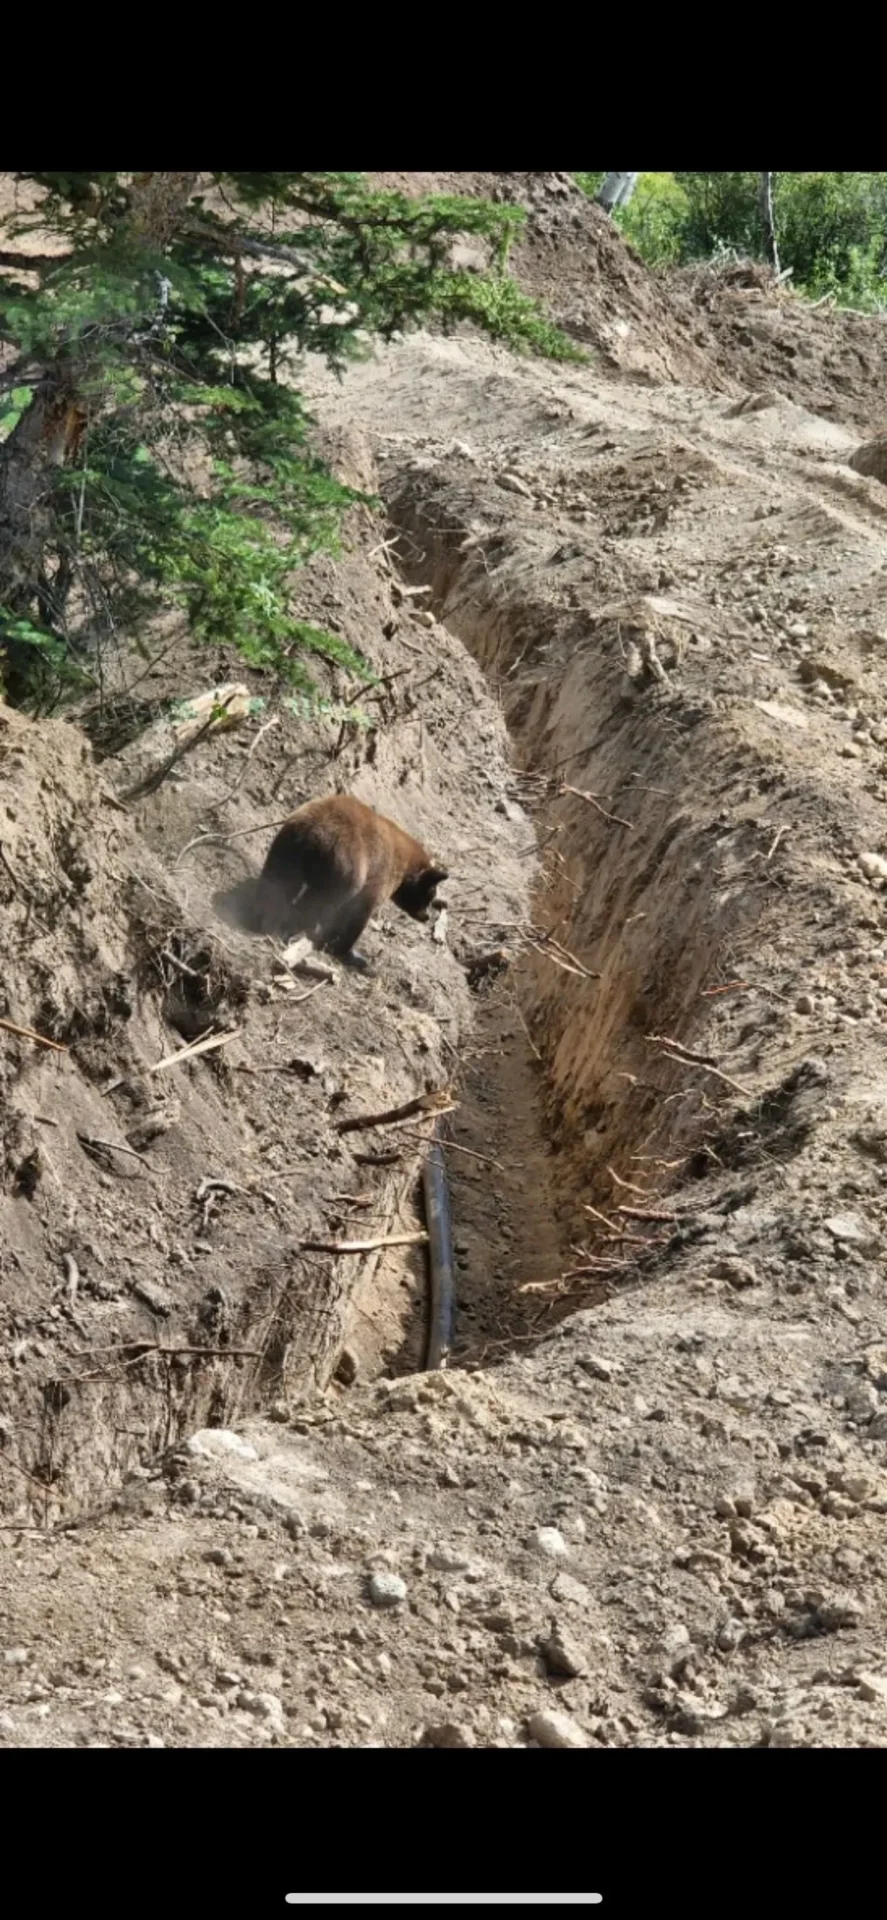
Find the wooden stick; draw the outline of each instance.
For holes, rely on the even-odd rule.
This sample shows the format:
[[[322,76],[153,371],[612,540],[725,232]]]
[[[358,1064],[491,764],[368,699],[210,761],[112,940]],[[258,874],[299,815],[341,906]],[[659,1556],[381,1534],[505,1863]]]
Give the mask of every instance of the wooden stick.
[[[142,1164],[147,1166],[144,1155],[139,1151],[124,1143],[117,1143],[106,1139],[88,1135],[78,1131],[77,1136],[78,1141],[87,1149],[101,1149],[118,1152],[135,1158]],[[148,1171],[153,1173],[155,1169],[148,1167]]]
[[[699,1065],[702,1070],[717,1078],[744,1098],[750,1100],[754,1098],[752,1091],[748,1089],[714,1065],[703,1060],[696,1059],[691,1055],[685,1053],[665,1052],[663,1057],[672,1061],[677,1064]]]
[[[437,1143],[445,1153],[451,1149],[464,1154],[491,1166],[499,1172],[505,1172],[506,1168],[494,1158],[480,1153],[451,1139],[440,1139]],[[431,1136],[424,1134],[415,1134],[411,1137],[424,1144],[430,1144]],[[406,1135],[410,1138],[410,1132],[408,1128],[403,1128]],[[355,1156],[360,1160],[366,1156]]]
[[[264,822],[257,826],[238,829],[226,834],[207,832],[197,835],[183,847],[173,865],[177,868],[188,852],[197,847],[212,843],[217,844],[226,844],[231,841],[284,826],[292,814],[288,814],[270,822]]]
[[[157,1343],[138,1340],[124,1341],[105,1347],[97,1347],[81,1350],[72,1350],[76,1358],[90,1358],[96,1355],[114,1353],[134,1353],[137,1349],[140,1357],[146,1357],[149,1353],[199,1355],[210,1355],[216,1357],[241,1356],[262,1357],[262,1350],[243,1347],[218,1348],[206,1346],[167,1346]]]
[[[439,1093],[430,1093],[418,1096],[395,1108],[371,1114],[355,1116],[338,1121],[334,1130],[341,1133],[389,1125],[417,1114],[440,1112],[444,1097]],[[450,1099],[448,1092],[444,1098]]]
[[[6,1018],[0,1018],[0,1027],[17,1035],[28,1038],[47,1048],[58,1051],[68,1051],[66,1044],[56,1042],[25,1026],[20,1025]]]
[[[528,937],[527,944],[561,970],[579,977],[586,977],[586,969],[570,965],[549,949]]]
[[[642,1197],[647,1197],[646,1190],[641,1188],[634,1183],[629,1182],[617,1175],[612,1167],[608,1165],[606,1170],[617,1186],[621,1188],[632,1192]]]
[[[145,1071],[150,1074],[157,1073],[186,1060],[225,1046],[235,1038],[239,1037],[241,1030],[236,1029],[225,1033],[206,1037],[195,1042],[172,1054],[166,1056]]]
[[[562,785],[558,790],[556,797],[562,797],[566,795],[577,797],[591,805],[605,820],[632,829],[633,823],[626,820],[607,811],[592,794],[569,785]]]
[[[789,830],[788,826],[784,825],[778,829],[766,856],[766,860],[769,862],[773,856],[784,834]]]
[[[126,802],[145,797],[157,790],[181,759],[191,752],[217,723],[220,713],[225,713],[237,694],[232,691],[211,711],[207,719],[194,734],[179,744],[162,763],[132,785],[115,796],[119,802]]]
[[[645,1037],[649,1043],[660,1044],[670,1047],[681,1054],[688,1060],[700,1065],[713,1066],[717,1064],[714,1057],[689,1048],[679,1041],[668,1036],[649,1033]]]
[[[636,1208],[629,1205],[619,1205],[617,1211],[621,1214],[633,1219],[664,1223],[675,1223],[680,1217],[677,1213]]]
[[[373,1251],[384,1247],[414,1245],[428,1243],[428,1234],[424,1231],[352,1241],[339,1241],[305,1240],[299,1243],[299,1251],[335,1254],[359,1254]]]

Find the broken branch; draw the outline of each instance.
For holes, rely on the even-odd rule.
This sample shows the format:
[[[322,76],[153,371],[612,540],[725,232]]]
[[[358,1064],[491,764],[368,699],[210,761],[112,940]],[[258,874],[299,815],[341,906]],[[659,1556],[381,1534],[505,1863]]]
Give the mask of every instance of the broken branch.
[[[28,1027],[17,1024],[6,1018],[0,1018],[0,1027],[17,1035],[28,1038],[47,1048],[58,1051],[67,1051],[67,1047],[62,1043],[57,1042],[42,1035]]]
[[[346,1241],[306,1240],[299,1243],[299,1251],[335,1254],[357,1254],[369,1252],[385,1247],[424,1244],[429,1239],[426,1231],[418,1231],[409,1233],[377,1237],[364,1240]]]
[[[446,1103],[450,1102],[449,1090],[442,1092],[425,1094],[414,1098],[397,1107],[376,1113],[355,1116],[338,1121],[335,1128],[338,1133],[369,1129],[392,1124],[418,1114],[439,1113]]]
[[[578,798],[589,804],[606,820],[615,824],[620,824],[630,830],[634,824],[621,817],[607,811],[593,794],[569,785],[562,785],[558,790],[555,797],[559,798],[568,795]]]
[[[240,1035],[240,1029],[235,1029],[226,1033],[208,1036],[195,1042],[172,1054],[166,1056],[146,1070],[150,1075],[225,1045]]]

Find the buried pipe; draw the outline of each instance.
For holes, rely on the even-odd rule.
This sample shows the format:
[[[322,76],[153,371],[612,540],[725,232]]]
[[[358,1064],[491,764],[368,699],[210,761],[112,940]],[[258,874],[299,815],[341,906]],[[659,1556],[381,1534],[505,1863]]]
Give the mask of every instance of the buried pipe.
[[[428,1238],[429,1268],[429,1325],[426,1359],[426,1371],[438,1370],[445,1365],[452,1345],[455,1302],[455,1276],[451,1213],[446,1167],[438,1129],[436,1129],[423,1168],[422,1180]]]

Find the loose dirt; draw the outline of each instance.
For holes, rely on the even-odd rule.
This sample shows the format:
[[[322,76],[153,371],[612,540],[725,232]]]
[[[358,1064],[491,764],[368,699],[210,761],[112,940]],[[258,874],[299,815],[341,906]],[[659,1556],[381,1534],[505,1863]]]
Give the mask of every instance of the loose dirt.
[[[883,426],[881,321],[809,309],[759,275],[651,277],[562,176],[398,176],[391,184],[495,189],[531,208],[518,269],[591,347],[589,364],[565,369],[519,360],[472,337],[415,336],[376,353],[340,387],[311,365],[304,381],[337,470],[382,490],[388,523],[357,513],[343,561],[317,563],[304,580],[305,616],[337,624],[387,679],[361,703],[375,727],[264,710],[198,745],[156,792],[122,810],[118,800],[167,740],[164,701],[243,676],[235,661],[175,653],[145,692],[73,727],[1,712],[4,1017],[55,1044],[0,1031],[4,1089],[1,1739],[8,1745],[883,1746],[887,1721],[887,1328],[882,1285],[886,1202],[886,491],[848,461]],[[383,914],[363,942],[373,976],[287,979],[274,953],[221,919],[217,899],[257,870],[274,821],[307,794],[341,786],[380,806],[446,856],[446,919],[430,930]],[[423,1118],[405,1128],[342,1134],[338,1120],[451,1091],[449,1167],[460,1289],[457,1347],[446,1372],[424,1376],[423,1253],[390,1248],[368,1261],[306,1254],[302,1241],[416,1232]],[[157,1074],[157,1062],[211,1025],[236,1039]],[[356,696],[333,676],[330,703]]]

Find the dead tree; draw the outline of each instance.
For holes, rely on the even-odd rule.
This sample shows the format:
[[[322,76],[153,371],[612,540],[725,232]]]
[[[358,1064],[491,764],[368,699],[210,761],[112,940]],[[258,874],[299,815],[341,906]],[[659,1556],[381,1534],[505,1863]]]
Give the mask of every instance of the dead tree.
[[[596,203],[600,205],[611,215],[617,207],[626,205],[632,197],[639,178],[639,173],[612,172],[606,173],[595,197]]]

